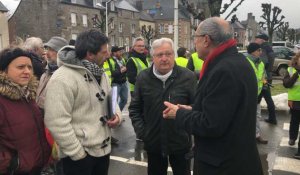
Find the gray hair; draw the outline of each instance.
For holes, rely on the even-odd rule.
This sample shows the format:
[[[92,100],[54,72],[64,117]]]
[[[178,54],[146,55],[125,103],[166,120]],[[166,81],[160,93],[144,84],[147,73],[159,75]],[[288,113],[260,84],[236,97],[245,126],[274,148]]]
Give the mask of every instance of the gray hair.
[[[217,17],[211,17],[213,18],[209,18],[200,23],[198,30],[200,30],[199,36],[200,35],[209,35],[214,45],[218,45],[221,44],[230,39],[233,38],[233,30],[229,23],[225,25],[222,25],[220,21],[221,18]],[[226,22],[225,20],[224,22]]]
[[[173,52],[174,50],[174,45],[173,41],[169,38],[159,38],[161,39],[157,39],[153,41],[152,46],[150,53],[152,56],[153,54],[155,49],[161,46],[165,43],[171,44],[170,45],[172,49]]]
[[[27,38],[23,45],[23,48],[28,51],[33,51],[37,49],[35,48],[43,47],[43,42],[41,38],[35,37],[29,37],[31,38]]]
[[[145,41],[143,37],[138,37],[134,39],[133,42],[132,46],[135,46],[136,42],[141,41]]]

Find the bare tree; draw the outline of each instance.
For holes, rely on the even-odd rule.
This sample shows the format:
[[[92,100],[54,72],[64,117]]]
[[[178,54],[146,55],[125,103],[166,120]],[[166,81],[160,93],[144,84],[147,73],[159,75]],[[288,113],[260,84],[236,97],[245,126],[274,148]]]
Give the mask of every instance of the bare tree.
[[[219,16],[222,14],[223,14],[231,8],[229,7],[233,7],[226,17],[225,19],[227,19],[235,12],[236,12],[238,7],[242,4],[244,0],[232,0],[228,3],[225,3],[222,9],[222,1],[224,0],[208,0],[208,4],[210,11],[210,15],[213,16]],[[196,6],[192,3],[191,3],[187,0],[181,0],[182,3],[192,15],[193,15],[194,19],[198,19],[201,21],[205,19],[206,18],[203,12],[204,11],[198,12]],[[234,7],[234,2],[239,2],[235,5]]]
[[[282,15],[279,18],[279,16],[282,11],[279,7],[275,6],[272,9],[272,5],[267,3],[263,3],[261,6],[262,8],[263,14],[261,17],[265,20],[258,23],[263,27],[266,25],[268,33],[270,40],[269,42],[272,42],[273,33],[281,26],[284,24],[283,19],[286,17]]]
[[[281,40],[285,41],[287,36],[287,34],[289,27],[289,22],[285,22],[283,25],[278,28],[277,33],[277,34],[280,39]]]
[[[98,15],[94,15],[96,16],[92,17],[93,27],[99,29],[101,29],[99,30],[103,33],[106,33],[106,15],[104,11],[100,11],[100,19]],[[113,21],[113,17],[112,17],[108,19],[108,25],[110,25]],[[113,32],[114,31],[112,30],[107,33],[109,34]]]
[[[147,41],[147,45],[149,48],[151,40],[155,37],[155,32],[154,27],[153,29],[151,25],[145,26],[147,25],[143,25],[141,28],[141,34]]]
[[[290,29],[288,29],[287,33],[289,41],[293,43],[295,42],[296,38],[296,30],[292,28]]]

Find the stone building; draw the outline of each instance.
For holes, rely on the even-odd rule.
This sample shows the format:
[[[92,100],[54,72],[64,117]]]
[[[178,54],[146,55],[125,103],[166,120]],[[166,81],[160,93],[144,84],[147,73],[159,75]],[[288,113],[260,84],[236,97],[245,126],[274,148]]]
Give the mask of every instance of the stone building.
[[[1,50],[9,45],[9,38],[8,25],[8,21],[6,15],[6,14],[8,11],[8,10],[0,1],[0,50]]]

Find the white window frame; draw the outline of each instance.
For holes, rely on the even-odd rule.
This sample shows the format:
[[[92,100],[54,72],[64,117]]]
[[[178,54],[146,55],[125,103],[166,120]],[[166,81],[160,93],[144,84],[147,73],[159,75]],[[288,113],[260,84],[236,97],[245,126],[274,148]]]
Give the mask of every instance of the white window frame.
[[[72,11],[71,16],[71,26],[77,26],[77,18],[76,20],[77,16],[75,12],[74,14]]]
[[[111,1],[110,4],[110,9],[111,11],[115,11],[115,5],[114,1]]]
[[[87,21],[88,18],[86,14],[83,14],[82,17],[83,26],[86,27],[88,27],[88,19]]]
[[[131,24],[131,33],[134,34],[135,34],[135,29],[136,25],[135,24]]]
[[[173,25],[169,24],[168,27],[168,33],[171,34],[173,33]]]
[[[159,24],[159,30],[160,34],[164,34],[165,32],[164,28],[165,30],[165,28],[164,24]]]
[[[110,42],[113,47],[115,44],[115,35],[111,35]]]
[[[121,22],[120,21],[119,28],[119,32],[123,32],[123,25],[125,25]]]
[[[113,29],[114,29],[115,24],[113,19],[110,24],[110,28]]]
[[[71,39],[76,40],[78,35],[76,34],[71,34]]]
[[[119,37],[119,47],[122,47],[124,44],[124,38],[123,37]]]

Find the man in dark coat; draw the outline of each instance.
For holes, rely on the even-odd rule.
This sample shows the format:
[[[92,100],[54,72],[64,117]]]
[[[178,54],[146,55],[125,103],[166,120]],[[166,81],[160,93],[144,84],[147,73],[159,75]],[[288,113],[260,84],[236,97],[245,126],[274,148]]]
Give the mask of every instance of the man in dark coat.
[[[194,77],[192,72],[185,68],[180,67],[175,64],[175,57],[172,39],[167,38],[161,38],[153,42],[152,47],[153,65],[139,74],[137,78],[134,94],[129,109],[129,115],[132,121],[133,126],[138,138],[143,139],[148,158],[148,175],[166,175],[169,161],[173,171],[174,175],[190,175],[190,161],[188,156],[191,146],[191,139],[189,134],[183,129],[178,129],[175,124],[174,120],[162,119],[162,113],[165,108],[163,102],[167,100],[175,104],[183,104],[190,105],[193,101],[196,84],[196,80]]]
[[[256,113],[257,95],[257,82],[255,74],[251,66],[245,57],[238,53],[235,40],[232,37],[232,30],[227,21],[217,17],[207,19],[200,24],[196,32],[195,39],[196,49],[200,57],[205,59],[202,71],[201,70],[199,84],[196,90],[195,102],[192,107],[190,106],[175,105],[169,102],[164,103],[168,107],[163,113],[164,118],[175,119],[177,125],[181,128],[183,128],[195,137],[195,152],[194,175],[232,175],[236,174],[247,175],[261,175],[263,174],[255,138]]]

